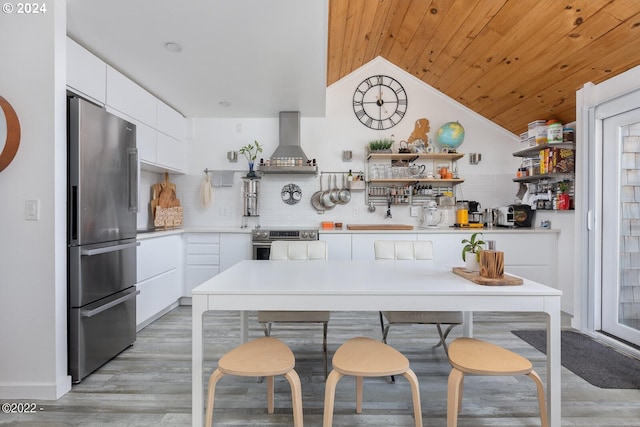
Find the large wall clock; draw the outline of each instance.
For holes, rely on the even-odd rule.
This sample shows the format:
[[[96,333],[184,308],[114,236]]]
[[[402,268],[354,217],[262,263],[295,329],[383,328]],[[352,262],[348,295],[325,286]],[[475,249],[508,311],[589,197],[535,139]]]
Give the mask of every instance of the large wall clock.
[[[353,100],[354,113],[360,122],[371,129],[382,130],[391,128],[400,122],[406,113],[408,98],[403,86],[398,81],[391,77],[383,75],[376,75],[367,78],[358,85],[354,93]]]

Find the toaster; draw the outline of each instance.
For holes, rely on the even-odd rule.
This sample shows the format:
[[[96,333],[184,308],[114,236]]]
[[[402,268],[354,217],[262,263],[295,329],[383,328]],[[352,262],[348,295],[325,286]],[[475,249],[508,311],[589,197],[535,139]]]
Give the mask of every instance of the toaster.
[[[505,227],[512,227],[515,225],[514,220],[514,211],[512,206],[502,206],[497,208],[497,225]]]

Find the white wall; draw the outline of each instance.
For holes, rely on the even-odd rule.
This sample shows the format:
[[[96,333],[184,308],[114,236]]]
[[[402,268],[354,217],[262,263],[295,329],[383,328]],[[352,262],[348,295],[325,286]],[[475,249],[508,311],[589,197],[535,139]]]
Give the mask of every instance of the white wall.
[[[66,304],[66,138],[65,65],[66,6],[63,0],[47,1],[47,13],[35,15],[0,14],[0,27],[5,37],[0,46],[0,93],[12,104],[19,118],[22,132],[20,146],[14,161],[0,174],[0,197],[2,205],[0,228],[0,337],[0,399],[55,399],[70,389],[70,379],[67,375]],[[40,200],[40,221],[24,220],[26,199]]]
[[[482,161],[477,165],[470,165],[466,156],[458,162],[459,174],[466,182],[456,188],[457,198],[481,201],[483,207],[514,203],[517,187],[512,181],[520,161],[510,154],[521,149],[518,137],[482,117],[405,72],[382,58],[377,58],[327,89],[326,118],[301,118],[301,143],[307,157],[317,159],[321,171],[364,171],[364,148],[370,140],[394,135],[396,141],[405,140],[411,135],[416,120],[425,117],[430,121],[431,130],[428,135],[435,140],[437,128],[449,121],[459,121],[466,130],[465,141],[458,150],[465,153],[474,152],[482,153]],[[225,153],[257,140],[266,147],[260,157],[269,158],[278,145],[278,118],[248,119],[244,118],[230,119],[196,118],[194,122],[194,140],[189,143],[189,167],[187,176],[172,177],[178,186],[178,195],[185,209],[185,226],[241,225],[241,175],[247,171],[246,161],[240,156],[238,163],[228,163]],[[384,209],[378,208],[374,214],[366,211],[364,192],[353,193],[351,202],[320,215],[310,206],[310,197],[319,187],[319,177],[298,175],[267,175],[261,180],[260,209],[260,223],[264,226],[287,225],[318,226],[321,221],[340,221],[344,223],[376,223],[384,221]],[[358,84],[367,77],[377,74],[389,75],[400,81],[408,94],[408,107],[406,117],[394,128],[384,131],[369,130],[355,118],[352,106],[353,93]],[[204,169],[237,169],[234,187],[213,188],[213,201],[209,209],[202,208],[199,203],[199,189]],[[302,188],[303,201],[291,207],[280,200],[280,189],[291,181]],[[393,222],[418,225],[418,218],[410,217],[408,207],[392,207]],[[342,150],[353,150],[353,162],[342,162]]]

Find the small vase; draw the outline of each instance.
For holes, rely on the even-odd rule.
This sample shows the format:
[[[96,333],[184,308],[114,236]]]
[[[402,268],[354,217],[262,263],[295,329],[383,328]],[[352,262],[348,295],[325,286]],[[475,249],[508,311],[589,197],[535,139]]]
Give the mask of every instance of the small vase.
[[[257,176],[254,170],[254,162],[249,162],[249,173],[245,176],[249,178],[253,178],[257,177]]]
[[[470,272],[479,272],[480,269],[476,254],[471,252],[466,253],[465,265],[465,269]]]

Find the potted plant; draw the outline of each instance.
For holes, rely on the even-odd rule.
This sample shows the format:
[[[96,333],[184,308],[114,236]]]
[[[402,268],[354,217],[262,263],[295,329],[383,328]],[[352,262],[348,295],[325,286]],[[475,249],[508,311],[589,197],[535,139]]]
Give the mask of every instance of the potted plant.
[[[557,202],[557,210],[568,210],[570,207],[570,197],[568,193],[570,186],[570,181],[563,181],[558,183],[558,190],[562,193],[558,195]]]
[[[381,139],[370,141],[369,144],[370,151],[373,153],[382,153],[391,152],[391,148],[393,143],[393,140],[386,138],[385,139]]]
[[[465,263],[466,270],[473,272],[479,272],[479,264],[480,252],[484,247],[485,243],[482,233],[477,232],[472,234],[470,239],[464,239],[460,242],[464,244],[462,251],[462,258]]]
[[[262,146],[257,142],[259,141],[254,141],[254,144],[249,144],[242,147],[239,152],[244,155],[248,162],[249,168],[249,172],[246,177],[253,178],[257,176],[254,170],[254,166],[256,158],[257,158],[257,154],[263,151]]]

